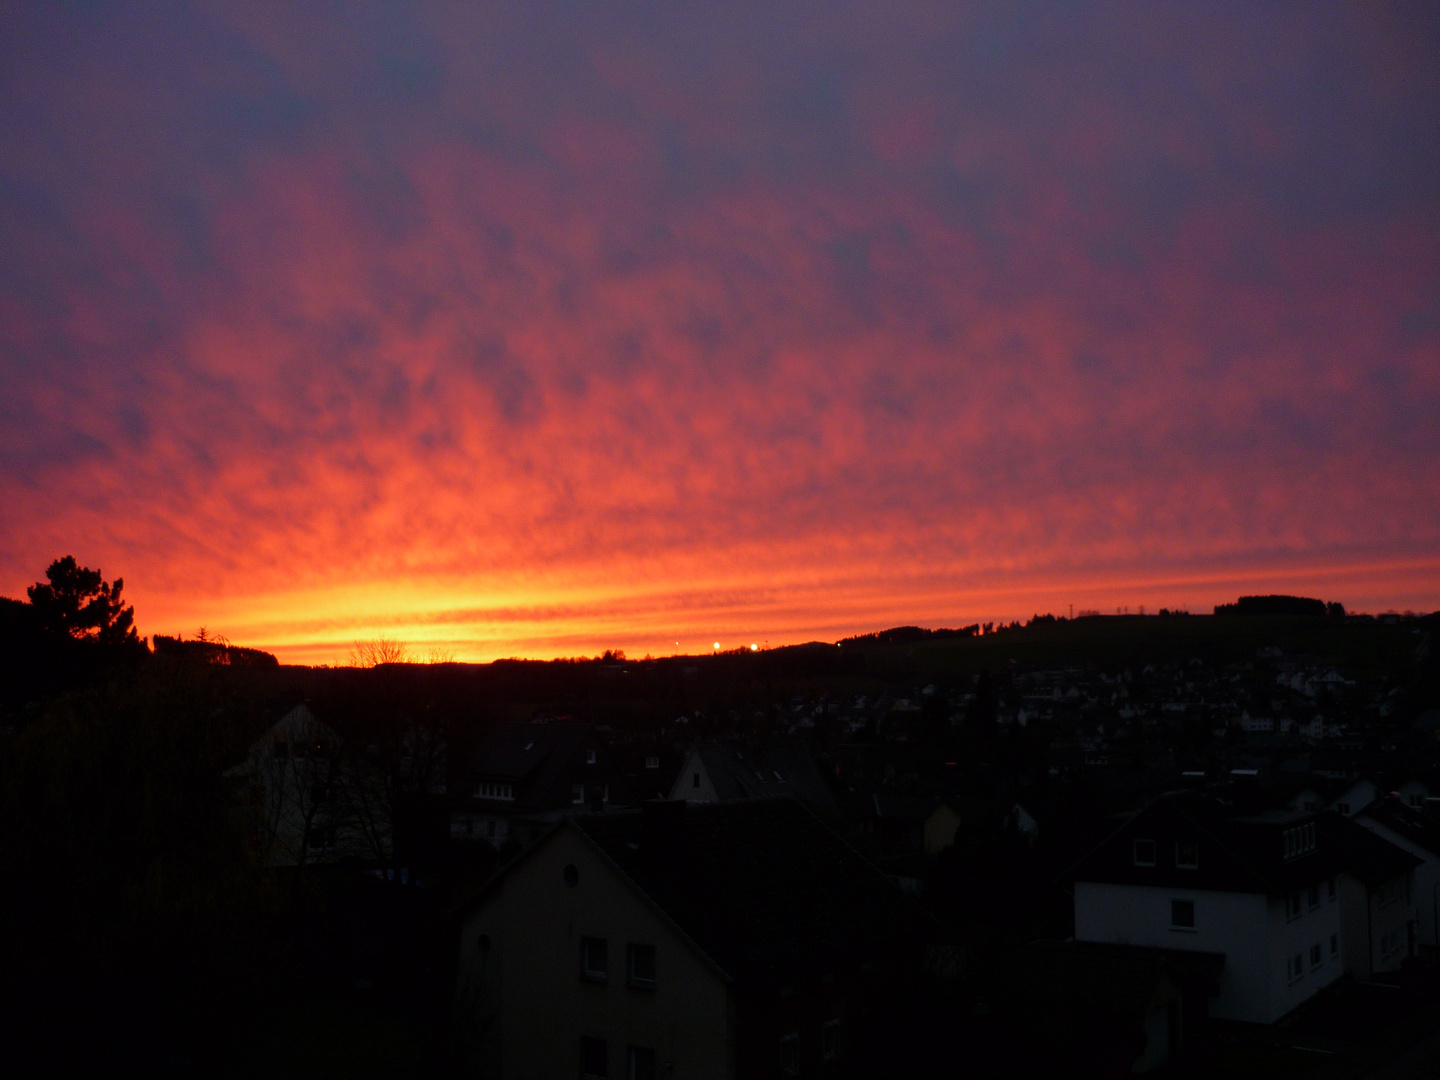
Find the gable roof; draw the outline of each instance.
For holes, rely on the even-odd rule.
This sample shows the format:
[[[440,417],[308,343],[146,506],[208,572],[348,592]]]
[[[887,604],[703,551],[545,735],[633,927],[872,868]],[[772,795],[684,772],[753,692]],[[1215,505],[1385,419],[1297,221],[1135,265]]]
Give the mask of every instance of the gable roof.
[[[808,748],[800,742],[785,742],[766,745],[756,745],[738,741],[699,743],[691,751],[699,757],[720,801],[725,801],[776,796],[793,796],[806,804],[824,819],[833,822],[842,819],[840,809],[820,773]]]
[[[1435,855],[1440,855],[1440,821],[1431,812],[1410,807],[1401,800],[1392,796],[1385,796],[1374,801],[1356,814],[1356,818],[1365,817],[1381,825],[1414,844]]]
[[[1337,836],[1348,855],[1346,871],[1369,886],[1379,885],[1422,865],[1422,860],[1347,818],[1341,818],[1337,823]]]
[[[893,958],[907,945],[936,930],[933,921],[878,870],[794,798],[786,797],[688,805],[680,801],[647,805],[675,812],[663,837],[646,809],[567,817],[459,907],[459,913],[475,908],[514,869],[540,852],[559,829],[576,831],[629,886],[726,979],[794,976],[859,965],[869,959]]]
[[[572,823],[642,893],[680,927],[719,968],[733,978],[829,969],[858,963],[866,956],[886,956],[931,925],[927,917],[889,880],[797,800],[789,797],[679,806],[675,837],[662,842],[645,824],[646,811],[625,811],[572,819]]]

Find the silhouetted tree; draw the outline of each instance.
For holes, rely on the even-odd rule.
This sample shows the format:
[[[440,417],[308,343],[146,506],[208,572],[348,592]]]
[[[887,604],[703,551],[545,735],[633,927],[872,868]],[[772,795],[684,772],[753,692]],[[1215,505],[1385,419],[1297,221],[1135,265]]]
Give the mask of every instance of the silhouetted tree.
[[[53,561],[46,572],[48,583],[38,583],[28,588],[27,594],[44,628],[77,639],[92,639],[103,645],[131,644],[137,641],[133,609],[122,601],[123,579],[118,578],[107,585],[100,571],[80,566],[72,555]]]
[[[369,668],[387,664],[408,662],[409,658],[408,648],[405,643],[382,636],[371,640],[355,642],[350,652],[349,658],[350,666],[356,667]]]

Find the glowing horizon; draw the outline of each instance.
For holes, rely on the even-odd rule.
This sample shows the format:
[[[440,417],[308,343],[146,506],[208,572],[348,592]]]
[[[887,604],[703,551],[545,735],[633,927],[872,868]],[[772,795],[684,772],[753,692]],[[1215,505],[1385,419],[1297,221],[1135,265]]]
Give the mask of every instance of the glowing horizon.
[[[213,632],[299,662],[342,662],[353,641],[385,635],[468,659],[678,651],[674,643],[826,641],[902,623],[961,625],[1085,608],[1211,606],[1253,591],[1314,594],[1361,611],[1440,609],[1440,84],[1440,16],[1423,4],[1313,11],[1161,11],[1144,3],[998,11],[989,5],[649,7],[610,9],[433,3],[332,15],[260,4],[72,9],[18,3],[0,17],[0,194],[0,595],[19,596],[59,554],[123,577],[142,634]]]

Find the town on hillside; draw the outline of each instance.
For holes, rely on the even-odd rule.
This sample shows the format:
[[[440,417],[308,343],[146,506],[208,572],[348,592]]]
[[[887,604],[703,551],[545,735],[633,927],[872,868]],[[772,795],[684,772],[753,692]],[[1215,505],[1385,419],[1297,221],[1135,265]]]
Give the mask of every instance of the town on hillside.
[[[1435,1059],[1440,1032],[1440,614],[1361,615],[1302,597],[1247,597],[1210,613],[1088,614],[946,630],[911,627],[781,649],[637,660],[619,653],[555,662],[408,663],[402,649],[369,648],[351,667],[301,669],[216,637],[140,639],[115,586],[98,608],[58,602],[72,565],[28,601],[0,603],[4,651],[0,730],[7,1046],[44,1056],[58,1075],[101,1060],[140,1062],[161,1075],[423,1076],[631,1078],[965,1075],[1360,1076]]]

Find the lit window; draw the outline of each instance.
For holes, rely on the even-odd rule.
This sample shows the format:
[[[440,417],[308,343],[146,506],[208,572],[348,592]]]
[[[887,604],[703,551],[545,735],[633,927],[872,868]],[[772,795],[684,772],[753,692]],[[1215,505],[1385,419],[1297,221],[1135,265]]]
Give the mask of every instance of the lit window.
[[[656,951],[654,945],[630,944],[627,948],[627,978],[630,986],[642,989],[654,989],[656,977]]]
[[[608,1077],[608,1045],[605,1039],[581,1037],[581,1080],[603,1080]]]
[[[791,1033],[781,1038],[781,1072],[787,1076],[798,1076],[800,1062],[798,1033]]]
[[[822,1029],[822,1056],[825,1061],[833,1061],[839,1058],[840,1050],[840,1020],[836,1018],[825,1022]]]
[[[630,1046],[627,1053],[627,1080],[656,1080],[656,1056],[653,1048]]]
[[[1198,844],[1193,841],[1183,841],[1176,844],[1175,861],[1177,868],[1198,869]]]
[[[1195,929],[1195,905],[1193,900],[1177,900],[1171,900],[1171,927],[1178,929]]]
[[[1156,865],[1156,845],[1154,839],[1136,839],[1133,843],[1133,857],[1135,865],[1152,867]]]
[[[581,937],[581,978],[589,981],[608,982],[608,948],[606,939]]]
[[[659,769],[659,756],[647,756],[645,763],[645,767],[648,769]]]

